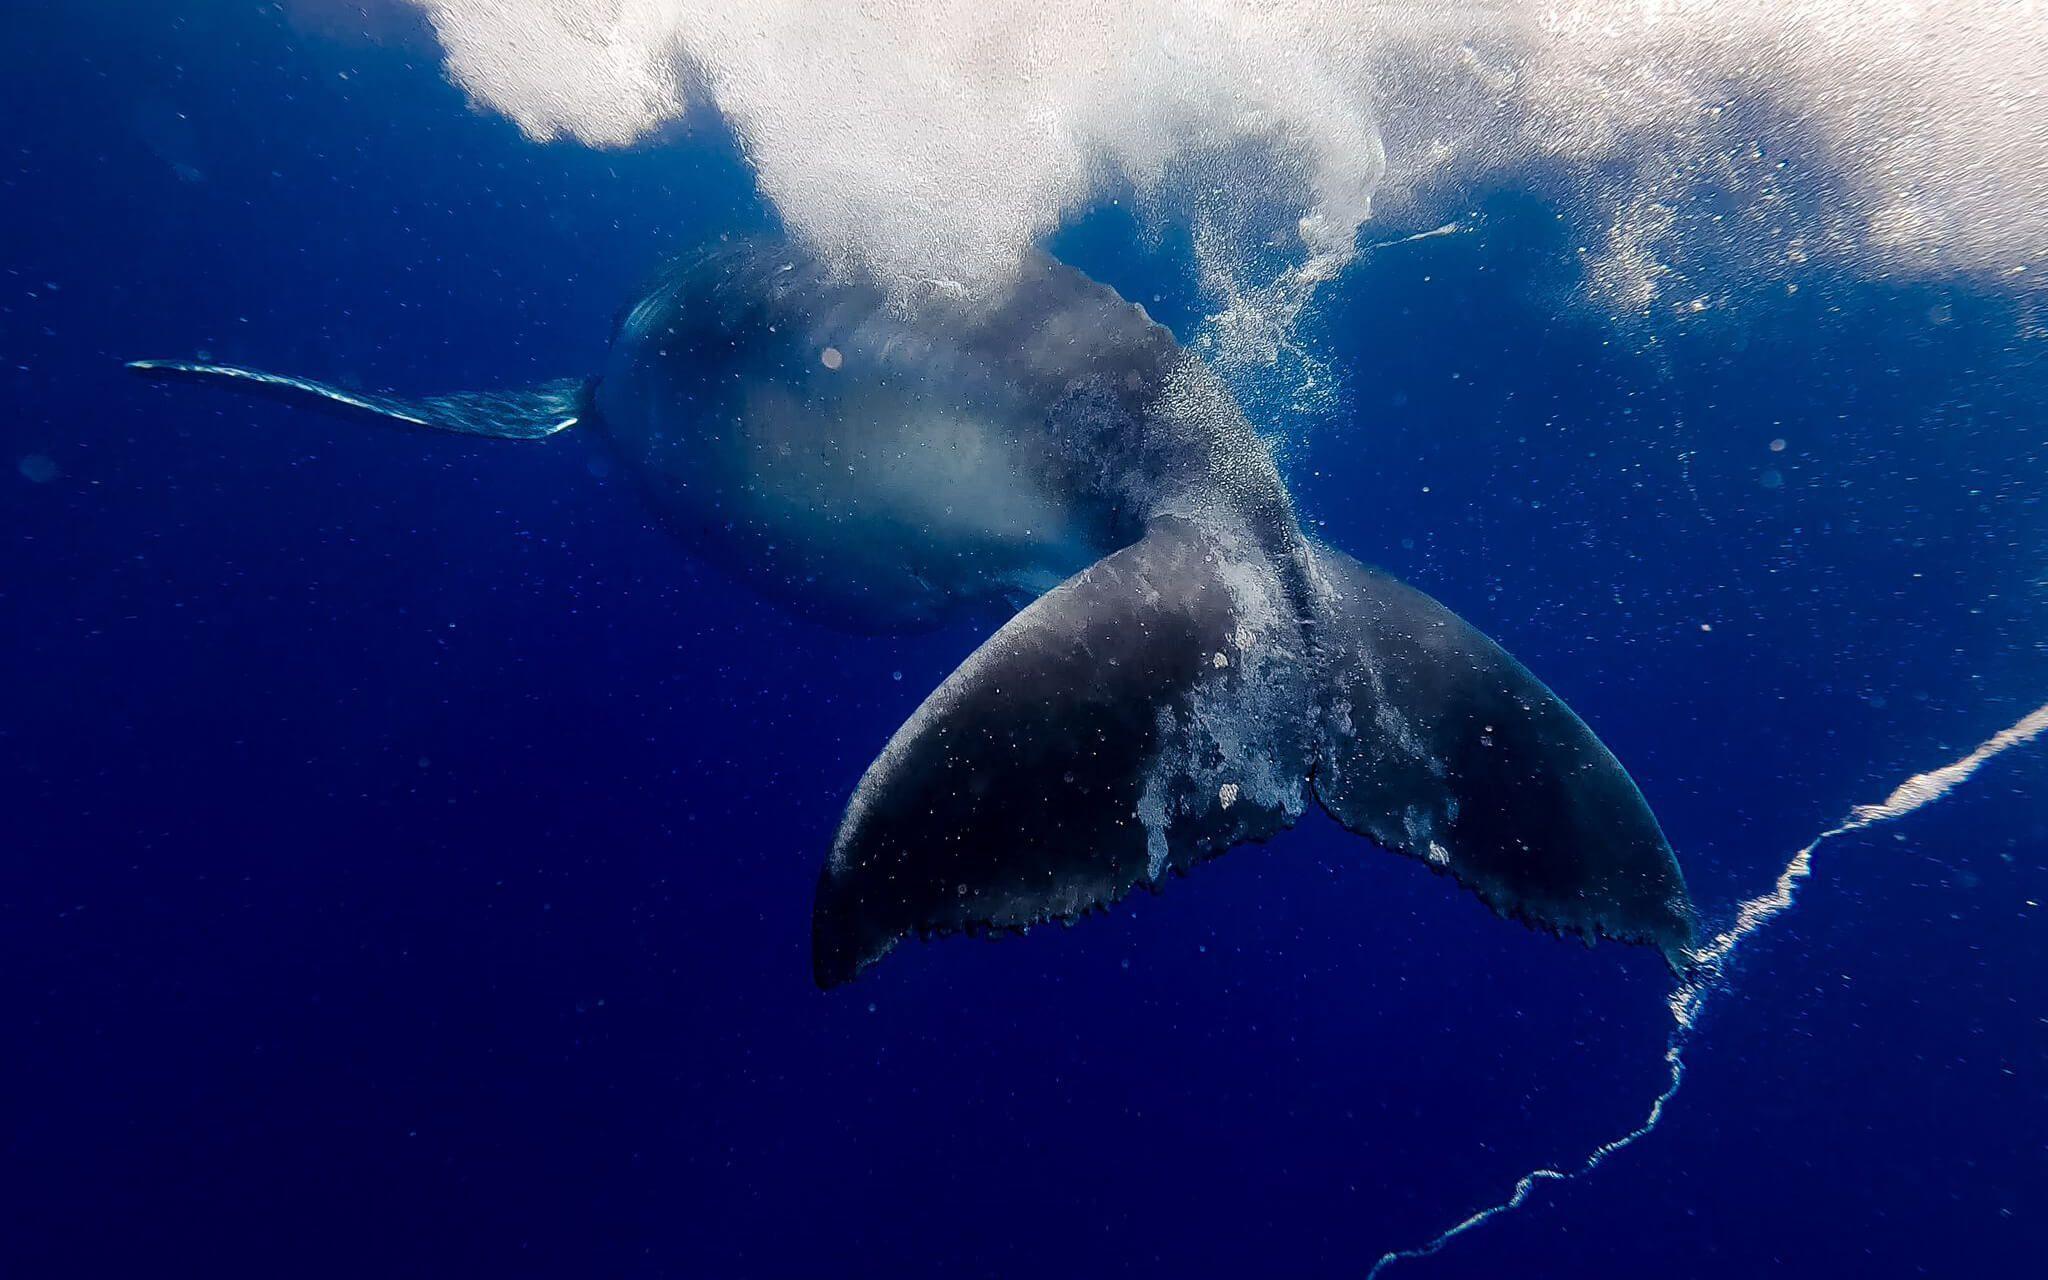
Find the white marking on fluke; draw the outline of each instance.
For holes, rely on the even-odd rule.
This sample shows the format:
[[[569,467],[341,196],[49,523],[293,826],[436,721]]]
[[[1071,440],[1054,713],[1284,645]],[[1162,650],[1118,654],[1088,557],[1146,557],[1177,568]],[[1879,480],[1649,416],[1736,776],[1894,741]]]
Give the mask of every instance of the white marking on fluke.
[[[1366,1276],[1374,1280],[1395,1263],[1433,1256],[1456,1239],[1522,1206],[1539,1183],[1573,1181],[1595,1171],[1610,1157],[1655,1132],[1684,1081],[1686,1066],[1684,1056],[1709,997],[1728,988],[1727,962],[1745,940],[1795,905],[1799,884],[1810,875],[1815,852],[1828,840],[1906,816],[1948,795],[1993,757],[2048,733],[2048,704],[2043,705],[1952,763],[1905,780],[1880,804],[1856,806],[1842,823],[1820,834],[1791,857],[1769,891],[1739,903],[1728,927],[1686,954],[1687,972],[1667,1003],[1673,1022],[1663,1057],[1668,1069],[1668,1085],[1653,1100],[1641,1125],[1595,1148],[1572,1168],[1536,1168],[1519,1179],[1506,1199],[1475,1212],[1421,1245],[1381,1255]]]

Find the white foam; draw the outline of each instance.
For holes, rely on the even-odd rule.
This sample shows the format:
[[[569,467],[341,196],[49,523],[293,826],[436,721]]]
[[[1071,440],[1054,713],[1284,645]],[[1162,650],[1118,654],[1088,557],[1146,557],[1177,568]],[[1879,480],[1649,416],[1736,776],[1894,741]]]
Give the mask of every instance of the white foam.
[[[1451,214],[1475,181],[1563,181],[1607,230],[1587,251],[1595,286],[1614,305],[1637,310],[1666,299],[1704,251],[1756,271],[1799,266],[1818,255],[1866,255],[1874,262],[2007,273],[2040,256],[2048,231],[2048,17],[2034,0],[1586,0],[1498,5],[1133,0],[1115,7],[1058,0],[930,0],[823,6],[801,0],[411,0],[433,23],[457,83],[534,136],[624,147],[681,122],[698,102],[722,112],[788,226],[835,260],[862,263],[898,283],[985,291],[1007,278],[1023,248],[1109,191],[1129,188],[1193,221],[1210,288],[1228,304],[1219,332],[1253,348],[1276,349],[1307,293],[1344,267],[1377,191],[1420,216]],[[1833,194],[1819,217],[1788,218],[1782,151],[1805,153]]]
[[[537,140],[569,136],[597,146],[626,146],[683,119],[697,98],[720,110],[788,225],[832,259],[860,263],[903,285],[936,282],[980,290],[1009,278],[1022,250],[1111,186],[1187,191],[1219,219],[1254,185],[1237,171],[1194,182],[1189,162],[1239,165],[1246,147],[1287,153],[1265,176],[1291,168],[1301,264],[1347,255],[1379,177],[1382,154],[1366,102],[1350,90],[1357,77],[1298,24],[1265,21],[1236,5],[1188,0],[1144,0],[1117,6],[953,2],[838,5],[670,0],[417,0],[441,37],[451,74],[476,101],[506,114]]]

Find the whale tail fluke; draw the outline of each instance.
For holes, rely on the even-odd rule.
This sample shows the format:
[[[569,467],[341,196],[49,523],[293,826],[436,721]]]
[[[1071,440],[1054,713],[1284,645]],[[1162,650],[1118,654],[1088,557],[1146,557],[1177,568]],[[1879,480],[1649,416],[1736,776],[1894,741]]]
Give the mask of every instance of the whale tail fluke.
[[[820,879],[813,921],[814,974],[822,987],[847,981],[905,937],[1019,928],[1086,913],[1245,842],[1264,839],[1293,824],[1313,799],[1351,830],[1423,859],[1476,891],[1499,912],[1557,932],[1647,942],[1673,958],[1691,941],[1691,912],[1677,864],[1634,783],[1586,726],[1515,660],[1434,600],[1336,552],[1316,550],[1319,581],[1308,619],[1269,557],[1249,540],[1171,517],[1155,520],[1142,541],[1114,554],[1029,605],[970,656],[899,730],[859,784]]]
[[[197,382],[362,421],[506,439],[542,439],[574,426],[587,414],[589,383],[579,379],[558,380],[521,390],[459,393],[433,397],[407,398],[361,392],[298,377],[265,372],[240,366],[169,360],[135,360],[125,366],[133,372],[157,382]]]

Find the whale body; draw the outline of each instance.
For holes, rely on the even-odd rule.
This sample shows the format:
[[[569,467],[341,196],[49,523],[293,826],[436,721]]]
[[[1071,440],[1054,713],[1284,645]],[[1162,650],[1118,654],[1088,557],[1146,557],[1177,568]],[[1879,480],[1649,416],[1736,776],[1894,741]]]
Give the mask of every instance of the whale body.
[[[1635,783],[1586,725],[1505,651],[1430,597],[1305,535],[1272,455],[1219,378],[1140,307],[1051,257],[1034,256],[1000,302],[938,296],[906,309],[871,283],[830,270],[785,241],[762,239],[721,246],[677,262],[619,319],[602,372],[522,390],[402,399],[231,365],[146,359],[128,366],[152,379],[202,381],[366,420],[529,441],[575,429],[601,432],[667,524],[704,557],[778,601],[851,630],[903,629],[1008,615],[896,732],[856,788],[822,871],[813,912],[813,970],[823,987],[849,980],[908,936],[1018,929],[1095,910],[1240,844],[1272,837],[1318,803],[1346,827],[1456,878],[1501,914],[1561,933],[1650,944],[1678,964],[1692,941],[1692,912],[1678,865]]]

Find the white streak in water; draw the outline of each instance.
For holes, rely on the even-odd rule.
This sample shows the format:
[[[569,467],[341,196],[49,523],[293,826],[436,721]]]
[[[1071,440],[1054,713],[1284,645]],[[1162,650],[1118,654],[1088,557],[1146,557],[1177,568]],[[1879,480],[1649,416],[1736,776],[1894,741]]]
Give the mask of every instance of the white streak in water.
[[[2048,733],[2047,703],[1952,763],[1905,780],[1880,804],[1856,806],[1842,823],[1821,833],[1791,857],[1769,891],[1740,903],[1729,926],[1705,943],[1687,952],[1688,973],[1668,1000],[1673,1022],[1664,1057],[1669,1073],[1667,1087],[1654,1099],[1641,1125],[1603,1144],[1570,1169],[1538,1168],[1519,1179],[1507,1199],[1475,1212],[1422,1245],[1381,1255],[1368,1273],[1367,1280],[1374,1280],[1395,1263],[1433,1256],[1457,1238],[1500,1216],[1520,1208],[1540,1182],[1569,1182],[1593,1172],[1611,1156],[1645,1138],[1657,1128],[1684,1081],[1685,1053],[1709,997],[1727,988],[1726,963],[1744,941],[1794,905],[1799,884],[1810,875],[1815,852],[1828,840],[1906,816],[1946,796],[1993,757]]]
[[[1462,224],[1454,221],[1428,230],[1389,239],[1374,242],[1361,247],[1361,252],[1369,252],[1457,234],[1465,229]]]

